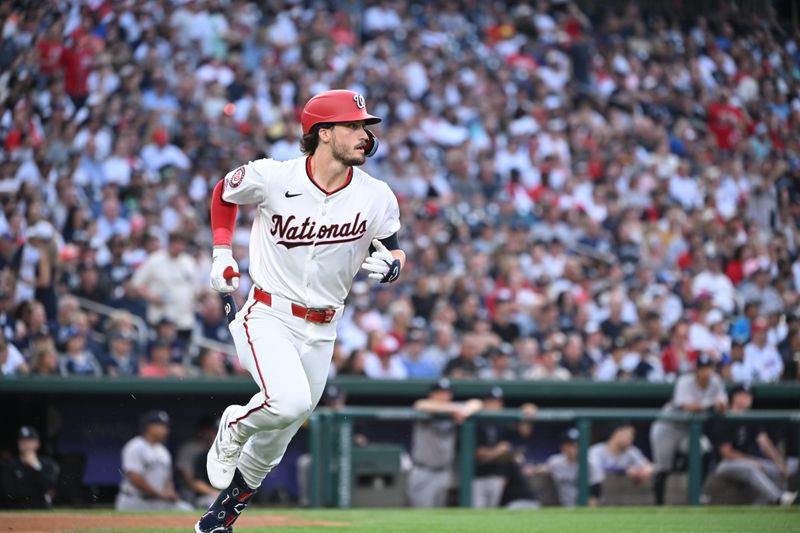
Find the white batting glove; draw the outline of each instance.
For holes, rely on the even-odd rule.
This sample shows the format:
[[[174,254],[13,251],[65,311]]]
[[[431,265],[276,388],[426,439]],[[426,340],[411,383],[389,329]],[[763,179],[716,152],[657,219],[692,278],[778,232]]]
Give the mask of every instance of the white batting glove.
[[[375,250],[370,256],[365,259],[360,268],[370,272],[368,278],[384,283],[389,283],[394,281],[399,277],[400,271],[400,260],[395,258],[383,244],[377,239],[372,239],[372,245]]]
[[[231,248],[214,247],[212,254],[211,276],[211,285],[214,290],[221,293],[228,293],[236,291],[239,286],[239,279],[240,275],[238,265],[233,257]]]

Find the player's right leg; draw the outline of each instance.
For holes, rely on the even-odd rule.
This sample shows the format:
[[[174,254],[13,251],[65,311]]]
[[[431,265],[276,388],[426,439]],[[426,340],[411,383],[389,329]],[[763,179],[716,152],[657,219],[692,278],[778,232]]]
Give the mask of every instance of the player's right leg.
[[[279,464],[292,438],[306,419],[299,419],[287,428],[260,432],[248,439],[231,483],[226,489],[221,491],[215,502],[211,505],[195,526],[196,533],[230,533],[233,524],[246,507],[268,473]]]
[[[678,447],[679,441],[682,434],[669,423],[660,421],[655,421],[651,427],[650,434],[650,438],[654,467],[654,481],[653,486],[655,505],[664,505],[665,500],[666,482],[672,467]]]
[[[246,484],[241,474],[237,469],[229,487],[221,491],[217,498],[195,525],[195,533],[230,533],[234,522],[245,509],[257,491]]]
[[[758,496],[756,502],[761,504],[778,503],[783,493],[781,489],[757,466],[748,460],[725,460],[719,463],[716,472],[749,485],[755,490]]]
[[[230,485],[244,445],[252,435],[264,431],[279,431],[308,416],[312,407],[311,392],[297,347],[298,339],[284,320],[299,320],[294,317],[281,315],[268,307],[251,299],[231,324],[230,328],[242,367],[248,370],[260,389],[245,406],[231,405],[223,413],[217,436],[208,453],[207,466],[209,480],[215,488],[222,490]]]

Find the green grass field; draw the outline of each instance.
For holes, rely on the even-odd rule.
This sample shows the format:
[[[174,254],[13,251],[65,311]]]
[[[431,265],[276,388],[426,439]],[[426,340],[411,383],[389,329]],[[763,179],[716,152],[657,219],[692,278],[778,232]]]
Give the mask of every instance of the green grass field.
[[[236,533],[264,531],[290,533],[378,533],[423,532],[483,533],[496,532],[582,532],[603,533],[656,531],[663,532],[800,532],[800,508],[707,507],[695,508],[676,507],[666,508],[630,508],[571,509],[557,508],[524,511],[451,509],[443,510],[405,510],[391,509],[272,511],[251,509],[245,516],[279,516],[284,520],[307,520],[335,522],[343,525],[331,525],[263,527],[236,527]],[[70,532],[143,533],[188,531],[194,517],[187,515],[146,514],[136,515],[136,526],[132,529],[71,529],[69,519],[57,529]],[[184,516],[188,527],[180,528],[159,526],[159,520],[171,521],[174,526],[176,518]],[[70,517],[93,517],[113,515],[113,512],[89,512],[83,513],[68,511]],[[0,531],[25,531],[3,519]]]
[[[747,531],[758,532],[800,532],[800,509],[754,508],[640,508],[573,509],[557,508],[519,511],[501,510],[390,510],[326,511],[301,513],[304,517],[324,520],[347,521],[351,523],[349,527],[311,528],[290,528],[269,530],[287,532],[311,531],[396,533],[403,532],[442,532],[465,533],[514,532],[557,532],[561,533],[584,532],[603,533],[655,531],[671,532],[686,531],[721,532]]]

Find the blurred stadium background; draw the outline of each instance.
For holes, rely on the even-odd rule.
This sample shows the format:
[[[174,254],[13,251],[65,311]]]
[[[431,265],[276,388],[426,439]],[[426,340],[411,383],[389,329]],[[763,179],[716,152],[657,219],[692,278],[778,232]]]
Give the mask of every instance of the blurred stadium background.
[[[372,113],[385,118],[376,131],[383,143],[365,170],[388,182],[400,200],[403,228],[399,238],[410,259],[401,280],[387,288],[357,279],[342,320],[331,372],[329,403],[296,438],[279,468],[268,477],[258,503],[279,506],[406,506],[413,423],[431,416],[411,407],[442,377],[450,378],[456,401],[503,395],[501,411],[479,414],[460,425],[448,506],[473,504],[476,447],[485,446],[486,427],[510,427],[514,461],[540,504],[556,491],[537,468],[558,452],[568,428],[577,428],[576,504],[594,501],[588,451],[627,419],[643,456],[652,459],[650,427],[681,377],[706,358],[728,390],[744,383],[754,395],[753,409],[735,419],[769,436],[789,469],[797,464],[800,361],[800,7],[786,1],[445,1],[441,2],[177,0],[73,2],[55,0],[1,2],[0,83],[0,365],[0,446],[5,464],[15,461],[21,426],[30,426],[61,471],[51,498],[54,506],[109,507],[120,482],[120,450],[140,429],[141,414],[161,408],[171,416],[169,447],[174,456],[224,406],[255,391],[233,351],[219,299],[208,287],[211,243],[207,196],[221,176],[244,161],[267,156],[282,160],[299,156],[298,110],[312,94],[330,88],[348,88],[365,94]],[[722,414],[684,415],[689,439],[668,486],[668,503],[748,503],[741,480],[710,481],[720,454],[711,424]],[[603,493],[598,502],[650,504],[652,483],[624,485]],[[249,290],[247,232],[253,211],[242,208],[234,252],[243,270],[239,302]],[[785,475],[786,489],[796,488],[796,476]]]

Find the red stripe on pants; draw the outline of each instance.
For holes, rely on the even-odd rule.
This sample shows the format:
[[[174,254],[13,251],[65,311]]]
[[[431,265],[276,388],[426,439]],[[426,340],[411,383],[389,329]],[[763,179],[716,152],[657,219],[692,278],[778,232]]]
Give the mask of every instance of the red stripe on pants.
[[[249,330],[248,321],[251,313],[257,302],[255,302],[249,307],[244,319],[244,327],[251,352],[262,387],[265,398],[264,402],[260,405],[250,410],[242,416],[231,422],[227,425],[230,427],[235,424],[246,418],[253,413],[265,407],[269,407],[269,397],[266,386],[255,351]]]

